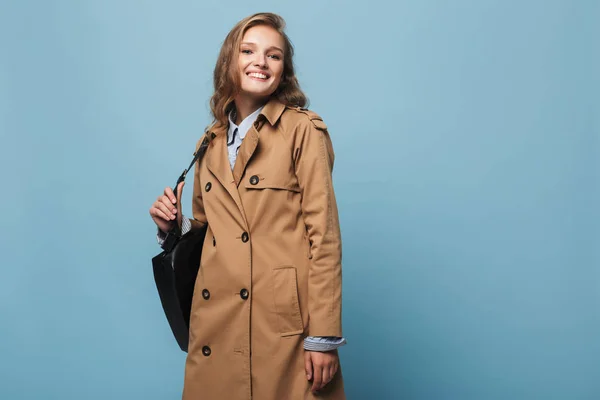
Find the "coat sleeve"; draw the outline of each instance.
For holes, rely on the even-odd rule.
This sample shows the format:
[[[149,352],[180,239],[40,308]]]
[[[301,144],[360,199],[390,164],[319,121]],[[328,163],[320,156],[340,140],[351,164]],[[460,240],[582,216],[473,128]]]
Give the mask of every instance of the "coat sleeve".
[[[192,209],[192,215],[194,217],[190,219],[191,226],[191,230],[195,230],[198,229],[208,222],[205,213],[202,196],[202,186],[200,180],[200,163],[196,162],[194,168],[194,181],[193,186]],[[196,152],[200,146],[202,139],[197,142]]]
[[[294,153],[294,165],[302,196],[302,213],[311,247],[311,259],[308,282],[308,290],[309,336],[342,336],[341,319],[341,288],[342,282],[341,259],[341,237],[337,206],[332,181],[332,172],[334,160],[334,153],[330,137],[323,121],[315,114],[303,120],[297,129]]]

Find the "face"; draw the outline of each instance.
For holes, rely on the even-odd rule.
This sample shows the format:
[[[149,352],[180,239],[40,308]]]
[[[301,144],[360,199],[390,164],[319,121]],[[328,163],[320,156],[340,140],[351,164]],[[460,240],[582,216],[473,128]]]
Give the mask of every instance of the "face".
[[[284,39],[276,30],[268,26],[260,25],[251,28],[247,30],[243,37],[239,53],[238,64],[240,75],[241,89],[239,95],[245,97],[250,100],[263,100],[271,95],[278,87],[283,73],[284,65]]]

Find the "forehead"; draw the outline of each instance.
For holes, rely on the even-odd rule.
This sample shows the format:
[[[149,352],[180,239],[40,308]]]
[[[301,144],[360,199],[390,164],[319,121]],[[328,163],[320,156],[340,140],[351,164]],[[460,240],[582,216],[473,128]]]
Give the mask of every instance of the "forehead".
[[[282,49],[284,48],[284,40],[281,34],[271,27],[266,25],[259,25],[248,29],[244,34],[242,38],[242,43],[250,43],[254,44],[258,46],[268,47],[273,46],[278,47]]]

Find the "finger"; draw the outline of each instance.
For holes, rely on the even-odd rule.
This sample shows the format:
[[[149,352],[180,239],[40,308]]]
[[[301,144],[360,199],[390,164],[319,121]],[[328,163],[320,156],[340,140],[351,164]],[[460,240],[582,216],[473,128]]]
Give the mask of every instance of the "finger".
[[[168,221],[172,220],[172,218],[173,214],[164,205],[160,203],[157,203],[154,208],[155,212],[155,215],[159,216],[166,221]]]
[[[330,372],[330,367],[327,365],[323,367],[322,374],[322,379],[321,386],[319,389],[319,390],[323,388],[328,384],[331,379]]]
[[[307,380],[311,380],[312,378],[313,369],[312,368],[312,362],[310,356],[310,352],[306,351],[305,352],[304,356],[305,360],[305,370],[307,378]]]
[[[157,203],[157,208],[161,209],[164,213],[170,216],[173,215],[173,216],[177,213],[177,209],[172,205],[166,196],[163,196],[163,197],[162,201]]]
[[[159,202],[155,203],[155,209],[162,211],[162,212],[166,217],[165,219],[168,221],[172,220],[176,217],[175,216],[172,209],[168,207],[162,202]]]
[[[318,390],[321,388],[322,382],[323,370],[322,366],[316,363],[313,363],[313,381],[312,390],[313,392]]]
[[[150,213],[152,217],[157,217],[165,221],[170,221],[170,218],[161,210],[155,207],[154,207],[150,209]]]
[[[180,202],[181,201],[181,197],[184,185],[185,185],[185,181],[184,181],[180,183],[177,188],[177,200],[178,198]]]
[[[168,197],[172,204],[176,204],[176,200],[173,191],[170,187],[166,187],[164,191],[164,195]]]
[[[330,381],[333,380],[337,371],[337,368],[335,364],[334,364],[330,367],[329,371],[330,377]]]
[[[182,194],[185,183],[183,180],[183,182],[179,183],[176,188],[177,192],[177,203],[176,205],[177,209],[181,208]],[[181,227],[181,220],[182,214],[180,213],[178,214],[177,215],[177,222],[180,227]]]
[[[331,379],[333,379],[337,373],[339,365],[337,361],[332,365],[331,372]]]
[[[170,212],[174,214],[177,213],[177,208],[171,202],[171,201],[168,196],[164,195],[163,195],[160,201]]]

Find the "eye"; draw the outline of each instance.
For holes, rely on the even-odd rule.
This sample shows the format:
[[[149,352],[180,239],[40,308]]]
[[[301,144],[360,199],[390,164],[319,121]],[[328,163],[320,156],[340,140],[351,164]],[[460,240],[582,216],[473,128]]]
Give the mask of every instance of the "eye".
[[[281,60],[281,57],[280,56],[276,54],[271,54],[273,55],[268,56],[276,60]]]
[[[242,49],[241,52],[245,54],[251,54],[252,52],[251,50],[247,49]]]

